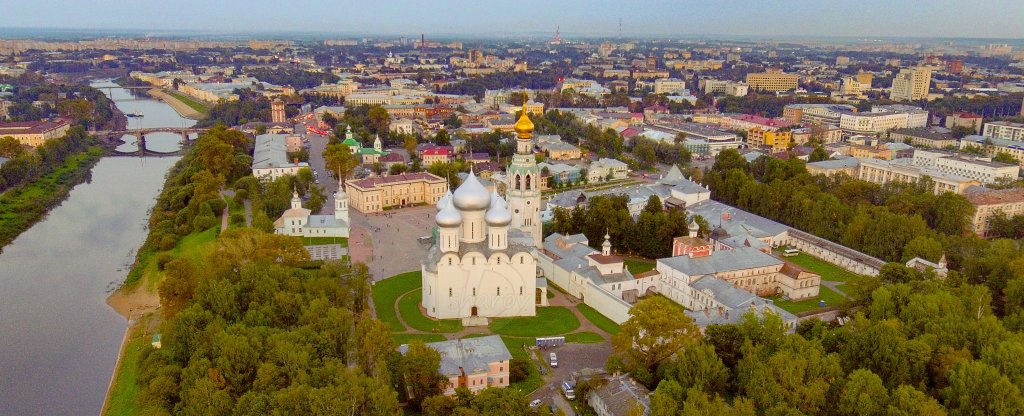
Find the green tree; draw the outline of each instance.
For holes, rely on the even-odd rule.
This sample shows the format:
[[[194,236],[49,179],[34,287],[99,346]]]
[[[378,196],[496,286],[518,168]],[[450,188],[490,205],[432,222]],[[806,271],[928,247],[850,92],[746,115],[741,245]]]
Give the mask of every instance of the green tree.
[[[815,146],[814,150],[811,153],[808,158],[808,162],[815,162],[822,161],[830,159],[828,154],[823,147],[819,146]]]
[[[993,157],[993,161],[997,162],[1010,164],[1015,165],[1019,165],[1020,161],[1016,157],[1006,152],[997,152]]]
[[[7,136],[0,138],[0,157],[13,158],[17,157],[23,153],[24,153],[24,149],[18,140],[11,136]]]
[[[403,371],[399,373],[404,375],[407,388],[410,396],[409,401],[418,410],[422,401],[428,397],[440,394],[448,382],[447,378],[439,374],[441,356],[437,351],[426,346],[422,343],[414,341],[408,345],[408,349],[403,358]]]
[[[341,144],[333,144],[327,146],[322,154],[325,160],[325,165],[335,173],[337,179],[342,183],[351,175],[354,170],[360,163],[358,157],[352,154],[350,149],[346,146]]]
[[[841,414],[855,416],[881,416],[886,414],[889,400],[889,394],[881,379],[869,370],[860,369],[850,373],[840,395],[837,408]]]
[[[999,373],[997,369],[987,364],[976,361],[971,361],[957,366],[951,373],[949,379],[949,385],[943,392],[946,406],[953,415],[974,415],[978,414],[993,415],[1017,415],[1024,414],[1024,400],[1019,389],[1005,376]]]
[[[696,343],[700,338],[699,327],[675,305],[664,297],[648,297],[636,303],[630,311],[630,318],[620,326],[620,332],[612,336],[613,355],[611,360],[620,359],[626,370],[632,372],[639,381],[649,384],[653,382],[653,374],[658,365],[687,346]]]

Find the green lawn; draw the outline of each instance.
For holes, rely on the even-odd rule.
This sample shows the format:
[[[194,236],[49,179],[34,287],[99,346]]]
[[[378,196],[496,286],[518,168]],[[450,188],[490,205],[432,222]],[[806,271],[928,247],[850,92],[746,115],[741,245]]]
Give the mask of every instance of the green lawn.
[[[115,377],[115,382],[111,389],[108,405],[103,415],[112,416],[135,415],[140,414],[141,410],[136,399],[139,395],[138,374],[139,358],[144,349],[150,348],[149,339],[140,326],[131,336],[125,349],[121,364]]]
[[[397,332],[405,331],[406,329],[399,320],[394,310],[394,305],[399,296],[422,285],[420,270],[401,274],[376,282],[372,289],[372,295],[377,318],[389,325],[392,331]]]
[[[415,340],[418,340],[425,343],[445,341],[445,337],[439,334],[412,334],[396,333],[392,334],[395,345],[407,344]]]
[[[503,335],[525,337],[550,336],[564,334],[575,330],[581,325],[571,310],[564,307],[537,307],[535,317],[493,318],[489,328],[494,333]]]
[[[173,90],[163,90],[168,94],[172,96],[187,105],[191,108],[198,112],[203,113],[207,113],[208,111],[207,106],[183,94],[177,92]]]
[[[605,342],[605,338],[600,335],[596,333],[587,331],[579,332],[565,335],[566,341],[568,343],[579,343],[583,344],[590,343],[598,343]]]
[[[419,306],[422,300],[422,290],[414,289],[401,296],[398,305],[399,311],[404,322],[414,329],[427,332],[435,332],[448,333],[461,331],[463,327],[460,320],[454,319],[437,320],[424,316],[421,312]]]
[[[827,307],[837,306],[845,302],[845,298],[829,288],[825,285],[821,285],[819,291],[819,296],[812,298],[799,301],[783,301],[777,296],[771,298],[777,306],[793,314],[819,309],[819,300],[825,300]]]
[[[139,254],[136,265],[132,269],[127,276],[124,283],[124,288],[131,288],[140,282],[145,285],[147,290],[154,291],[162,276],[162,272],[158,269],[156,259],[162,254],[168,254],[176,258],[184,258],[194,262],[201,263],[205,255],[213,249],[213,244],[218,233],[219,227],[219,222],[218,225],[204,231],[187,235],[181,239],[173,249],[161,252],[145,251]]]
[[[641,260],[637,259],[624,259],[624,263],[630,272],[634,274],[646,272],[655,269],[656,263],[652,261]]]
[[[316,245],[335,244],[339,244],[343,247],[348,247],[348,238],[342,237],[303,237],[303,245]]]
[[[619,332],[619,325],[591,307],[582,303],[577,305],[578,310],[583,314],[585,318],[605,332],[611,334],[615,334]]]
[[[542,386],[544,382],[537,367],[537,363],[530,358],[528,351],[523,349],[522,345],[534,345],[535,340],[528,338],[523,338],[504,336],[500,336],[514,359],[525,360],[529,362],[530,373],[526,380],[521,381],[509,384],[511,388],[515,388],[526,394],[533,392]]]
[[[855,279],[859,276],[835,265],[801,252],[801,253],[795,256],[788,257],[784,257],[785,260],[790,261],[802,267],[820,275],[823,280],[845,282],[851,279]]]

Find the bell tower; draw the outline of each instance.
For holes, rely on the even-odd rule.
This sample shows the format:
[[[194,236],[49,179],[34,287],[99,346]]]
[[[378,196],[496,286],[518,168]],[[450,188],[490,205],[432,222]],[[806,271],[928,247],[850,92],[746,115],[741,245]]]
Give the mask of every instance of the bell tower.
[[[507,171],[507,190],[506,194],[512,217],[511,227],[532,234],[535,246],[539,247],[541,243],[540,198],[540,173],[533,150],[532,134],[534,126],[528,115],[526,106],[527,98],[524,93],[524,102],[521,115],[514,127],[517,135],[516,142],[516,152]]]

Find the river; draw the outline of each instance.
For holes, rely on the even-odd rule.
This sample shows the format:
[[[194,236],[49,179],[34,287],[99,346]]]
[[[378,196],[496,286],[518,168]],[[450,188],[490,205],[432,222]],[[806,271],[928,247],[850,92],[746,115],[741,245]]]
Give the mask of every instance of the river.
[[[76,186],[65,201],[0,253],[0,415],[94,415],[100,412],[127,322],[106,304],[106,297],[124,280],[135,253],[146,238],[149,211],[162,188],[165,174],[176,161],[176,157],[156,158],[106,157],[92,169],[90,181]],[[142,114],[146,117],[129,119],[129,127],[183,127],[193,125],[194,121],[182,118],[169,106],[156,100],[136,98],[109,82],[94,82],[94,86],[102,88],[123,112]],[[147,135],[147,148],[158,151],[174,151],[182,136],[172,133]]]

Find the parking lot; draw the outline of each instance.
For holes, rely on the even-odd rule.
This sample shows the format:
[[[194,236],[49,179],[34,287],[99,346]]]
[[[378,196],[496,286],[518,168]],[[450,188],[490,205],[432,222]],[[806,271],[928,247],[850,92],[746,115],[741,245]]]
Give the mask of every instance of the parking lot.
[[[545,384],[540,388],[529,395],[529,400],[540,399],[546,406],[553,401],[568,415],[575,414],[562,394],[560,385],[563,380],[570,380],[572,373],[585,368],[591,368],[598,369],[603,368],[612,351],[610,343],[597,343],[595,344],[569,344],[544,350],[541,355],[547,359],[550,352],[556,352],[558,360],[558,367],[552,369],[548,375],[544,376]],[[584,400],[577,396],[577,401]]]

